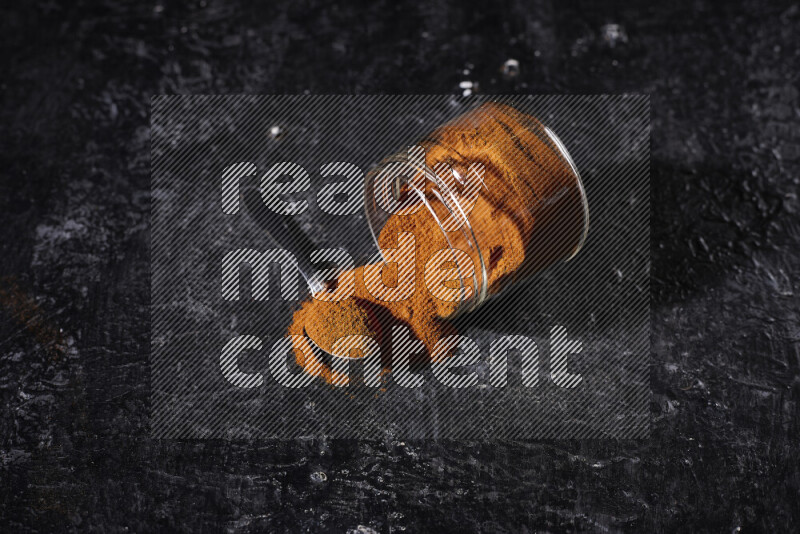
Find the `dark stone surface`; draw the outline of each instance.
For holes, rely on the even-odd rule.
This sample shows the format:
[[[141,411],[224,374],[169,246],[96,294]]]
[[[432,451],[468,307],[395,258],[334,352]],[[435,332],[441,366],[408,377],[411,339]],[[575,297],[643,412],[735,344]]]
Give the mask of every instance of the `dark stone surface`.
[[[798,45],[800,8],[791,2],[660,2],[648,9],[587,2],[495,2],[482,6],[436,1],[401,6],[389,1],[355,6],[305,2],[263,6],[210,0],[179,5],[50,2],[3,7],[2,111],[0,202],[0,393],[3,399],[0,421],[0,516],[7,532],[79,530],[344,531],[362,526],[377,531],[554,531],[797,530],[800,486],[800,287],[795,276],[800,272]],[[156,93],[309,92],[318,93],[455,93],[461,80],[477,81],[481,92],[651,93],[652,97],[652,438],[642,442],[400,442],[389,436],[382,442],[320,440],[250,443],[154,441],[148,438],[148,337],[149,97]],[[499,70],[508,58],[520,60],[520,75],[506,81]]]

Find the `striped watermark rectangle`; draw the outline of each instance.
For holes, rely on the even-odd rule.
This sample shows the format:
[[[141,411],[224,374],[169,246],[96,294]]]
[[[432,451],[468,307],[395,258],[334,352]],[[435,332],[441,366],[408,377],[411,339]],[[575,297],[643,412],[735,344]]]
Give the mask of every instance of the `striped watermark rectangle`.
[[[650,272],[649,97],[638,95],[558,96],[304,96],[157,96],[152,99],[151,338],[152,436],[160,438],[288,439],[309,436],[381,439],[388,434],[403,439],[442,438],[460,439],[643,438],[649,435],[649,280]],[[456,193],[458,206],[469,209],[441,222],[447,231],[467,235],[475,195],[499,198],[533,215],[518,224],[520,236],[532,235],[528,227],[549,224],[543,238],[527,239],[525,254],[537,268],[505,285],[497,296],[481,295],[480,277],[488,272],[486,286],[503,251],[495,247],[483,257],[443,249],[439,257],[462,285],[435,278],[410,280],[409,291],[428,291],[440,300],[488,297],[481,305],[441,322],[445,333],[433,351],[426,351],[409,323],[379,312],[368,317],[379,325],[375,335],[354,335],[333,345],[328,354],[296,328],[297,317],[307,317],[310,299],[327,293],[346,302],[349,279],[336,276],[390,257],[386,250],[381,257],[369,223],[376,216],[364,205],[381,195],[397,201],[397,212],[377,202],[391,216],[401,216],[407,182],[388,180],[381,191],[368,179],[387,156],[408,151],[409,161],[435,130],[454,123],[466,132],[457,139],[480,155],[468,171],[458,174],[459,147],[450,146],[454,181],[440,183],[421,152],[415,168],[427,168],[419,183],[430,199]],[[547,212],[568,194],[556,188],[542,195],[535,185],[553,169],[552,153],[579,176],[589,226],[568,261],[534,262],[569,231]],[[469,138],[471,118],[482,109],[508,109],[508,119],[496,117],[498,135],[491,143]],[[385,284],[385,299],[407,299],[413,313],[425,313],[405,291],[400,273],[394,286],[384,275],[364,274],[363,285]],[[547,133],[540,138],[550,152],[533,150],[512,124],[517,116]],[[412,254],[396,256],[398,274],[409,256],[414,276],[420,240],[433,238],[423,233],[396,245]],[[339,331],[352,317],[332,305],[323,326]],[[471,228],[465,244],[486,241],[485,231]],[[513,157],[525,163],[520,168],[497,163]],[[501,196],[487,189],[508,183],[509,192]],[[533,193],[513,190],[520,184],[533,183]],[[498,231],[510,232],[506,219],[497,218]],[[509,167],[529,176],[507,176]]]

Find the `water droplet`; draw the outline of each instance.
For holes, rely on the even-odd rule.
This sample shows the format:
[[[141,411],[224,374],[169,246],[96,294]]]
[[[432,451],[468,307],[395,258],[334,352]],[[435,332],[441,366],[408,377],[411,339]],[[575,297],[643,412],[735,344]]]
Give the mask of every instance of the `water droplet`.
[[[462,96],[466,97],[471,95],[475,91],[477,91],[477,82],[467,81],[463,81],[459,83],[459,88],[462,89]]]
[[[509,80],[517,77],[520,70],[519,61],[515,59],[509,58],[503,65],[502,69],[503,77],[507,80]]]
[[[269,130],[269,134],[270,138],[276,140],[282,137],[284,133],[283,129],[279,126],[277,125],[273,125]]]
[[[603,43],[610,48],[614,48],[618,45],[624,44],[628,42],[628,37],[624,27],[618,24],[610,23],[602,26],[600,30]]]

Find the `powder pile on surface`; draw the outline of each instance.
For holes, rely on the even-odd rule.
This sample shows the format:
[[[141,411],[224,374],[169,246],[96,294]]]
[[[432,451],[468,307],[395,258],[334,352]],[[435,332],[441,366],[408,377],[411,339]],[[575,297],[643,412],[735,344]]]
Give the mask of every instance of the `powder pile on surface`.
[[[486,295],[491,296],[519,278],[530,275],[570,255],[580,241],[585,225],[581,189],[567,163],[562,159],[552,141],[541,134],[543,128],[537,120],[505,105],[487,103],[439,128],[417,145],[425,149],[426,165],[433,170],[442,162],[457,172],[439,174],[449,189],[459,196],[459,205],[473,208],[468,213],[468,224],[447,232],[441,229],[450,214],[431,181],[425,181],[425,196],[431,206],[412,213],[390,215],[379,234],[378,245],[384,251],[398,248],[400,235],[407,232],[414,236],[413,262],[414,288],[408,297],[395,301],[382,300],[371,293],[378,275],[388,288],[403,287],[409,273],[401,278],[396,265],[388,263],[376,274],[381,264],[362,266],[339,276],[340,283],[348,276],[354,283],[353,297],[338,301],[308,299],[295,313],[287,334],[302,336],[307,334],[315,344],[330,353],[336,340],[348,336],[367,336],[373,339],[388,362],[391,358],[390,338],[393,326],[404,326],[423,344],[428,357],[447,357],[433,352],[440,338],[456,333],[452,325],[445,318],[454,316],[461,303],[436,298],[426,286],[426,265],[433,254],[450,247],[464,251],[463,257],[442,267],[458,267],[463,275],[473,270],[476,277],[463,276],[469,294],[464,303],[473,304],[484,284]],[[296,362],[306,370],[331,382],[346,380],[307,352],[295,350]],[[438,283],[453,291],[460,287],[453,274]],[[484,175],[470,174],[470,164],[482,164]],[[340,356],[363,357],[363,351],[354,350]],[[485,285],[480,278],[483,268],[486,272]],[[428,270],[438,271],[439,262]]]

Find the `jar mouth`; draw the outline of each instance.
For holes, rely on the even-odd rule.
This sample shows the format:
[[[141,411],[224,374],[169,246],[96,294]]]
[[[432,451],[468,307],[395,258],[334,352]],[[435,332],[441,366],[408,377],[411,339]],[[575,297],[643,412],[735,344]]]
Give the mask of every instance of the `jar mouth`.
[[[488,270],[476,235],[468,215],[464,210],[457,194],[432,170],[426,164],[424,171],[426,175],[436,186],[432,191],[434,195],[447,210],[449,215],[459,222],[457,229],[461,234],[469,250],[463,252],[473,253],[477,257],[479,265],[474,265],[472,278],[474,291],[473,297],[459,300],[459,306],[448,318],[452,319],[466,312],[472,311],[483,303],[488,298]],[[452,242],[442,221],[436,213],[434,208],[423,194],[421,198],[426,208],[436,221],[440,231],[444,236],[451,248],[453,248]],[[464,277],[459,275],[462,293],[465,290]],[[458,173],[454,167],[451,172]]]
[[[572,253],[564,261],[569,261],[575,257],[584,245],[588,234],[589,224],[589,208],[588,201],[584,186],[579,172],[571,156],[563,143],[560,139],[549,127],[542,125],[545,131],[558,150],[560,154],[568,164],[576,180],[580,194],[583,211],[583,228],[580,239]]]

